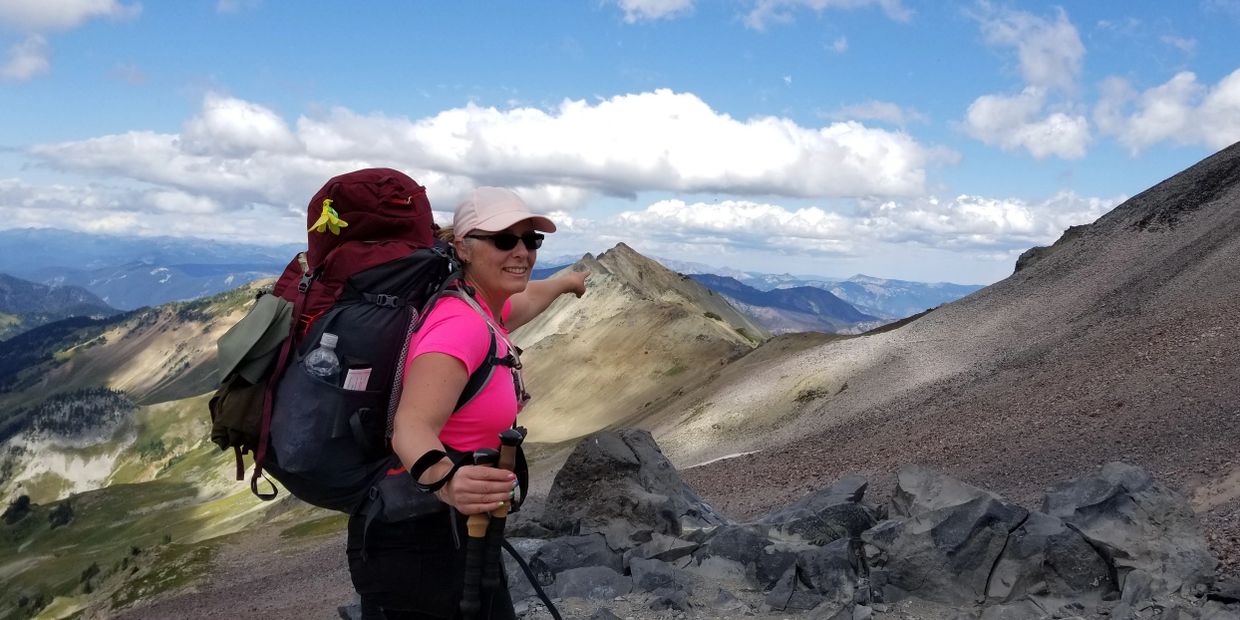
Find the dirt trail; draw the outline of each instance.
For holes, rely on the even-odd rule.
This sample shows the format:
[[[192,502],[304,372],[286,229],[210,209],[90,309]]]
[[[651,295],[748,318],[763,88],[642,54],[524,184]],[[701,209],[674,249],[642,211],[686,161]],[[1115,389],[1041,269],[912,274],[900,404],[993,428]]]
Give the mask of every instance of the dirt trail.
[[[343,533],[304,539],[287,539],[279,535],[279,528],[273,527],[233,537],[222,548],[213,561],[210,571],[200,582],[180,591],[167,593],[138,607],[126,610],[115,617],[127,620],[166,620],[176,618],[261,618],[265,620],[296,620],[337,617],[337,606],[352,602],[354,595],[348,572]]]

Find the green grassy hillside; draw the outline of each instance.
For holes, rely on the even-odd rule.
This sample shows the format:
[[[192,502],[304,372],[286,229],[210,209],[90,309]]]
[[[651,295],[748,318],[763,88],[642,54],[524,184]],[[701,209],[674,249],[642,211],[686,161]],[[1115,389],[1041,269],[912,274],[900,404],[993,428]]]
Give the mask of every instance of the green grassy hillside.
[[[204,574],[217,549],[232,535],[257,525],[287,528],[291,537],[341,531],[343,519],[290,500],[285,492],[277,502],[263,502],[252,496],[246,483],[235,481],[232,454],[220,452],[208,439],[209,421],[204,396],[138,408],[123,434],[127,443],[121,450],[105,487],[51,503],[36,503],[20,518],[9,517],[12,523],[0,522],[0,619],[33,617],[68,617],[83,609],[105,613],[187,584]],[[79,456],[100,447],[78,448]]]

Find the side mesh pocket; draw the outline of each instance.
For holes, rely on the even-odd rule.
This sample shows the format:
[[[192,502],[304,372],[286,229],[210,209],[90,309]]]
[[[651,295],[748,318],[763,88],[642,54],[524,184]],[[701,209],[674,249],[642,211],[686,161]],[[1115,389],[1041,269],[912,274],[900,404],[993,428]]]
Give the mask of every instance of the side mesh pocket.
[[[377,423],[372,420],[386,417],[386,393],[378,390],[347,390],[308,373],[299,360],[287,369],[278,387],[271,423],[271,446],[281,469],[296,473],[318,470],[339,470],[354,467],[371,459],[375,446],[367,446],[364,438],[357,435]]]

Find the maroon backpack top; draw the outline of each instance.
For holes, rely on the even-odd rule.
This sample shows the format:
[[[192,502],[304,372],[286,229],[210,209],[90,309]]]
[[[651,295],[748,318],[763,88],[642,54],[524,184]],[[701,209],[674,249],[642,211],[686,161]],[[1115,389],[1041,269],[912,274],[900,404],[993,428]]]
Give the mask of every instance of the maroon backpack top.
[[[345,281],[353,274],[404,256],[414,249],[432,247],[434,240],[434,224],[426,189],[404,173],[388,168],[372,168],[346,173],[330,179],[310,200],[307,210],[307,251],[292,260],[274,287],[274,294],[293,302],[298,298],[298,286],[306,275],[312,275],[316,284],[297,317],[303,335],[311,323],[335,302]]]

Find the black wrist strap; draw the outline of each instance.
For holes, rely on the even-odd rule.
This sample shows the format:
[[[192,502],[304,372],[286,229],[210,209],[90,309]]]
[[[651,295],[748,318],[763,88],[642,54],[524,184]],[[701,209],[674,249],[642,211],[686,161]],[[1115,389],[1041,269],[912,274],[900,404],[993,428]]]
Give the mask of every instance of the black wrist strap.
[[[472,454],[463,454],[454,459],[445,452],[440,450],[430,450],[422,455],[414,464],[409,471],[415,485],[419,490],[430,493],[436,492],[445,486],[460,467],[471,464]],[[421,476],[432,466],[446,457],[453,463],[453,467],[440,479],[434,482],[427,484],[420,482]]]

